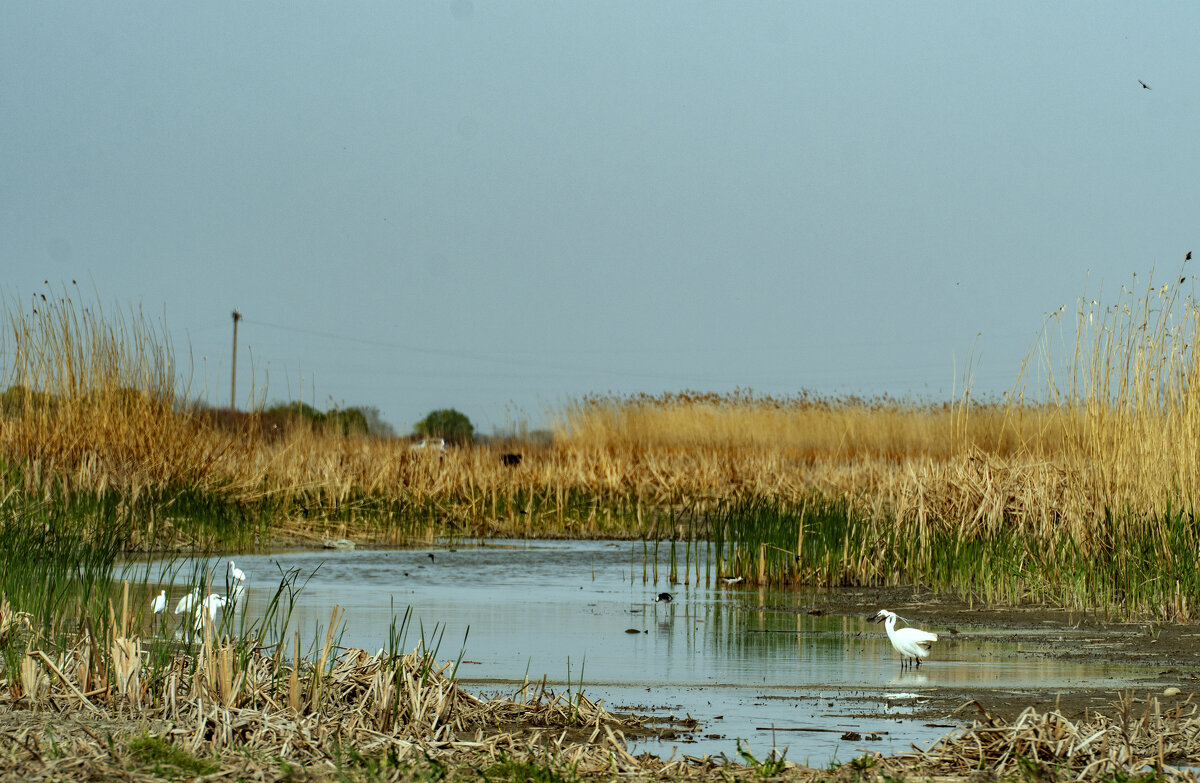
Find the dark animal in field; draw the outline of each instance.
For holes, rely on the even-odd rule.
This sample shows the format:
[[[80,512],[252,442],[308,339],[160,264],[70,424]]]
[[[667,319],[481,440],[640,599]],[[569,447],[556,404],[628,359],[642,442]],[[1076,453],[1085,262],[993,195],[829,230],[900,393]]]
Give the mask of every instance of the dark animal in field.
[[[520,465],[524,456],[519,453],[505,453],[501,455],[501,461],[504,466],[509,467],[515,467]]]

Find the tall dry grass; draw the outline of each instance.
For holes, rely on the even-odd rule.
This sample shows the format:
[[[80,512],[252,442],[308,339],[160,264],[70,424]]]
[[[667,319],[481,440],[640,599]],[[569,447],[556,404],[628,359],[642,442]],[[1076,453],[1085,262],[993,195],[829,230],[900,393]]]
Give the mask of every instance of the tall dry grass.
[[[501,465],[498,446],[454,449],[443,455],[413,453],[405,442],[346,436],[297,425],[278,438],[219,426],[187,405],[166,331],[137,310],[105,311],[74,290],[9,304],[3,351],[6,391],[0,421],[0,457],[21,468],[22,491],[157,498],[166,506],[185,493],[251,509],[267,528],[392,538],[420,527],[427,534],[638,535],[652,529],[646,514],[685,507],[701,515],[715,504],[749,497],[798,504],[815,494],[846,501],[856,514],[972,531],[1014,527],[1045,536],[1066,528],[1086,543],[1103,513],[1161,515],[1169,508],[1191,509],[1200,479],[1200,404],[1190,382],[1196,375],[1197,305],[1170,287],[1151,285],[1139,294],[1126,289],[1108,308],[1081,300],[1075,316],[1052,315],[1013,395],[993,402],[918,403],[894,399],[764,398],[745,393],[585,398],[556,412],[552,445],[521,447],[527,458],[516,468]],[[169,509],[158,530],[172,527]]]
[[[969,397],[941,405],[889,399],[765,398],[748,395],[675,394],[626,398],[592,397],[569,405],[555,422],[558,448],[581,454],[605,454],[614,466],[631,465],[664,477],[660,486],[687,475],[693,490],[718,494],[748,493],[796,499],[813,490],[845,498],[870,511],[964,525],[1018,524],[1045,527],[1068,523],[1082,534],[1105,511],[1155,516],[1173,508],[1191,509],[1200,489],[1200,355],[1200,306],[1174,286],[1150,284],[1139,293],[1127,287],[1110,307],[1081,298],[1072,319],[1056,312],[1048,320],[1011,393],[992,403],[971,402]]]

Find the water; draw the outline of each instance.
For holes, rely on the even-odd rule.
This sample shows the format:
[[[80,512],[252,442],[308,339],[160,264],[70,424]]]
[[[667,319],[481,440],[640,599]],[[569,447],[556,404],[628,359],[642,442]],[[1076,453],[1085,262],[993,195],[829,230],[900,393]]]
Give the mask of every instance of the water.
[[[627,543],[527,541],[445,549],[293,552],[235,558],[248,577],[248,613],[258,611],[278,586],[281,570],[298,569],[309,580],[298,602],[293,626],[308,641],[321,639],[335,603],[346,611],[341,645],[373,650],[387,647],[389,625],[411,605],[414,615],[404,649],[440,638],[439,660],[463,659],[457,673],[467,690],[485,694],[514,693],[526,676],[533,681],[545,675],[556,690],[580,688],[612,709],[697,718],[702,724],[688,742],[642,743],[632,751],[736,756],[736,739],[744,739],[760,759],[774,747],[789,747],[788,759],[819,765],[852,759],[865,751],[899,752],[937,740],[948,729],[905,718],[917,701],[945,688],[960,690],[1060,689],[1099,686],[1117,689],[1141,672],[1128,666],[1048,660],[1023,656],[1021,641],[1004,644],[976,642],[967,634],[942,637],[930,662],[916,670],[902,670],[882,628],[858,617],[812,616],[802,612],[811,599],[803,592],[643,582],[642,550]],[[216,582],[224,578],[226,559],[211,560]],[[840,738],[850,731],[880,739],[856,741]],[[676,595],[668,604],[653,600],[664,589]],[[182,584],[170,596],[172,604],[183,593]]]

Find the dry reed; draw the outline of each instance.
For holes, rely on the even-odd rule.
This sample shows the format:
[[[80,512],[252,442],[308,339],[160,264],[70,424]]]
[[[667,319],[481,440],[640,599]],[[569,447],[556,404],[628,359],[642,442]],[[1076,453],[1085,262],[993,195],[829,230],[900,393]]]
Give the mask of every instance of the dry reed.
[[[314,660],[286,658],[283,644],[269,650],[241,640],[216,637],[211,624],[205,626],[202,644],[194,656],[181,652],[161,660],[148,655],[138,635],[124,635],[133,621],[124,611],[108,644],[84,634],[69,649],[44,651],[30,647],[17,670],[0,674],[0,734],[12,721],[11,714],[25,712],[88,716],[102,723],[125,720],[195,758],[219,758],[229,765],[239,757],[276,758],[304,768],[333,769],[351,749],[357,756],[386,758],[397,764],[454,758],[489,764],[504,758],[553,758],[584,771],[641,769],[625,748],[625,733],[653,734],[643,718],[613,714],[581,693],[553,693],[542,683],[526,683],[513,698],[480,699],[465,692],[446,673],[451,663],[438,664],[423,648],[401,656],[336,648],[329,633]],[[9,761],[46,762],[45,742],[31,742],[27,732],[13,744]],[[111,742],[94,747],[85,738],[73,754],[89,758],[115,755]]]
[[[1018,387],[1042,369],[1036,401],[1016,393],[1001,401],[919,404],[906,401],[692,394],[583,399],[558,412],[552,444],[522,447],[527,457],[517,468],[503,464],[499,455],[513,445],[457,448],[442,454],[412,452],[406,442],[345,435],[298,424],[267,438],[250,422],[241,430],[222,427],[189,403],[176,385],[174,354],[163,332],[138,313],[115,314],[77,303],[68,292],[10,308],[5,355],[9,384],[0,418],[0,457],[20,470],[0,473],[0,495],[115,497],[128,525],[127,548],[219,545],[221,532],[191,525],[186,499],[237,510],[235,530],[256,519],[255,536],[310,539],[350,537],[386,543],[469,535],[632,537],[664,534],[660,519],[684,512],[697,523],[688,535],[705,536],[704,522],[713,510],[748,497],[799,506],[814,496],[844,502],[850,514],[897,538],[949,531],[963,539],[1008,533],[1044,549],[1068,541],[1084,560],[1132,541],[1173,539],[1166,549],[1137,557],[1162,557],[1170,567],[1199,536],[1190,513],[1200,484],[1200,399],[1192,382],[1199,370],[1200,308],[1168,288],[1150,286],[1142,295],[1126,292],[1104,311],[1081,300],[1074,328],[1053,340],[1063,314],[1052,316],[1043,335],[1044,360],[1030,360]],[[1181,620],[1190,616],[1200,585],[1194,573],[1174,576]],[[1157,520],[1181,509],[1188,515],[1178,531]],[[1105,515],[1128,520],[1115,534]]]
[[[1096,712],[1073,722],[1054,710],[1043,714],[1029,707],[1010,724],[993,719],[978,702],[970,702],[982,715],[970,727],[947,736],[923,754],[922,762],[940,772],[966,772],[986,769],[999,776],[1021,772],[1028,779],[1060,779],[1056,774],[1067,771],[1071,780],[1094,780],[1113,773],[1153,769],[1159,773],[1178,775],[1177,765],[1193,765],[1200,756],[1200,717],[1190,700],[1164,710],[1157,699],[1148,695],[1140,700],[1126,692],[1114,706],[1112,717]]]

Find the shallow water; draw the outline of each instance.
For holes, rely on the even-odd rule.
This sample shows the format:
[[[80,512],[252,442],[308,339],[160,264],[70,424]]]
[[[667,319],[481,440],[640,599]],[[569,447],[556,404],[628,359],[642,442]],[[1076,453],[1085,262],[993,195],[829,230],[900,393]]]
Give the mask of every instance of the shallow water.
[[[917,670],[902,670],[882,628],[856,617],[814,616],[802,613],[810,598],[805,592],[644,583],[640,543],[509,541],[455,549],[292,552],[235,558],[248,577],[250,617],[273,595],[282,570],[297,568],[309,580],[299,599],[293,625],[307,640],[321,637],[335,603],[346,611],[341,644],[371,650],[387,647],[390,623],[412,605],[414,615],[404,649],[442,633],[439,660],[463,659],[457,673],[469,691],[512,694],[525,676],[583,692],[612,708],[695,717],[702,722],[692,742],[649,743],[634,747],[668,756],[673,752],[737,757],[735,739],[742,738],[760,759],[775,746],[789,748],[788,758],[816,765],[852,759],[865,751],[901,752],[914,742],[925,746],[948,730],[904,718],[914,701],[939,689],[1059,689],[1098,686],[1118,688],[1143,672],[1135,667],[1047,660],[1023,655],[1020,641],[1004,644],[973,641],[969,634],[943,635],[930,661]],[[877,741],[843,741],[841,734],[850,731],[881,736]],[[226,559],[211,559],[217,581],[223,579]],[[669,604],[653,600],[666,589],[676,596]],[[882,713],[893,717],[860,718],[863,713]],[[171,597],[172,604],[183,592],[182,582]]]

